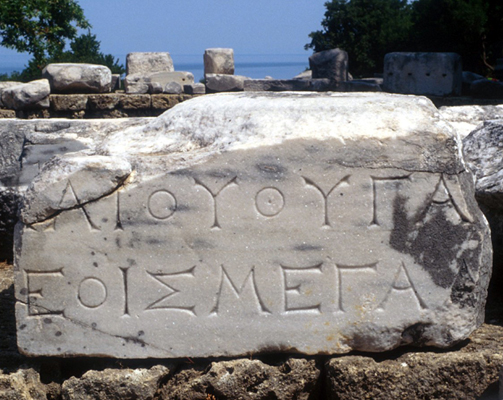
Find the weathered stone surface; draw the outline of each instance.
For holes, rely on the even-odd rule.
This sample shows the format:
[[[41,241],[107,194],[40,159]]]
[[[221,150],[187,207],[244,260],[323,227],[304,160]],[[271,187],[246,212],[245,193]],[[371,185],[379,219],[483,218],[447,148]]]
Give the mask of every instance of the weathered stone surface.
[[[325,366],[327,374],[327,398],[346,400],[363,399],[385,400],[394,399],[443,399],[470,400],[497,399],[489,396],[490,386],[497,382],[499,369],[503,362],[503,351],[501,337],[501,326],[485,325],[472,335],[471,340],[463,347],[447,352],[406,352],[392,359],[375,358],[368,356],[349,356],[331,359]]]
[[[14,226],[18,220],[17,214],[19,198],[30,184],[43,165],[54,156],[82,150],[93,150],[95,145],[101,138],[114,131],[141,124],[146,119],[138,118],[102,120],[64,120],[60,119],[42,120],[5,120],[0,125],[0,140],[2,144],[0,151],[0,260],[6,259],[11,260],[12,256]]]
[[[265,91],[312,91],[313,89],[312,85],[310,80],[302,80],[298,79],[286,80],[270,80],[266,79],[262,80],[256,79],[250,79],[244,81],[244,91],[260,92]]]
[[[172,72],[174,69],[172,58],[168,52],[135,52],[127,54],[126,63],[127,75],[134,74],[141,74],[146,75],[158,72]]]
[[[362,81],[353,81],[339,82],[328,79],[296,79],[298,78],[290,80],[275,80],[271,79],[259,80],[246,80],[244,83],[244,90],[257,92],[266,91],[274,91],[278,92],[283,91],[305,91],[326,92],[330,91],[337,92],[377,92],[381,91],[380,86],[374,83]]]
[[[106,369],[103,371],[88,371],[80,378],[73,377],[64,382],[62,386],[62,396],[64,400],[152,400],[158,389],[161,381],[170,371],[167,367],[158,365],[148,369],[141,368],[137,369]]]
[[[309,57],[309,63],[313,79],[330,79],[339,82],[343,82],[348,80],[348,55],[346,51],[339,49],[332,49],[316,53]]]
[[[497,99],[503,99],[503,83],[498,81],[491,81],[487,79],[483,78],[483,79],[473,81],[470,86],[470,94],[474,97],[478,98]]]
[[[16,113],[14,110],[0,109],[0,117],[1,119],[10,118],[16,118]]]
[[[492,260],[486,223],[474,200],[472,175],[464,169],[457,136],[428,99],[384,94],[240,94],[203,96],[180,105],[142,127],[128,129],[108,135],[95,149],[102,156],[125,157],[136,171],[117,191],[81,206],[75,199],[53,218],[18,228],[16,240],[16,283],[18,338],[21,351],[30,354],[61,355],[94,354],[136,358],[150,357],[223,356],[276,351],[322,354],[343,353],[353,350],[384,351],[406,344],[448,347],[464,339],[483,321],[483,309]],[[69,201],[59,188],[54,194],[54,204]],[[46,171],[70,185],[58,169]],[[25,207],[38,200],[35,186]]]
[[[118,94],[112,93],[114,94],[109,94],[89,95],[88,100],[89,108],[92,110],[112,110],[118,107],[122,98],[126,96],[123,94]]]
[[[156,110],[160,110],[162,111],[167,110],[184,101],[191,99],[193,95],[183,94],[176,95],[170,94],[160,94],[158,95],[152,95],[151,99],[152,101],[152,108]]]
[[[151,107],[151,96],[146,94],[142,95],[141,93],[136,95],[128,95],[120,97],[119,106],[124,109],[128,110],[147,109]]]
[[[120,185],[124,182],[131,172],[131,165],[123,159],[96,155],[90,156],[84,156],[69,154],[51,160],[44,165],[39,173],[32,182],[25,195],[24,204],[21,210],[21,219],[26,224],[31,224],[48,219],[58,212],[82,206],[89,202],[94,201],[113,192]]]
[[[319,383],[320,370],[316,365],[314,360],[308,360],[292,358],[278,366],[268,365],[258,360],[241,359],[232,361],[214,362],[206,371],[199,371],[192,369],[185,369],[178,373],[162,388],[161,397],[164,400],[176,399],[181,400],[197,399],[204,400],[208,399],[231,400],[237,399],[252,400],[276,399],[280,400],[301,399],[305,400],[317,398]]]
[[[180,83],[176,82],[170,82],[165,85],[163,92],[169,94],[179,94],[183,93],[183,87]]]
[[[485,121],[501,119],[503,121],[503,105],[486,105],[484,106],[442,106],[439,110],[443,118],[449,122],[453,126],[463,139]]]
[[[6,81],[4,82],[0,82],[0,107],[3,107],[4,105],[2,101],[2,94],[5,89],[22,84],[22,82],[12,81]]]
[[[383,90],[394,93],[443,96],[454,95],[460,96],[462,87],[462,73],[461,58],[458,54],[452,53],[389,53],[385,55],[384,64],[384,75]]]
[[[86,110],[88,102],[88,96],[81,94],[68,94],[64,95],[51,95],[50,100],[51,106],[54,111],[75,111]]]
[[[8,108],[16,110],[21,110],[43,108],[48,108],[50,105],[49,99],[50,89],[49,83],[47,79],[40,79],[4,89],[2,93],[2,103]]]
[[[13,373],[5,374],[0,370],[0,398],[3,400],[47,400],[47,394],[44,386],[40,381],[40,377],[37,371],[31,369],[21,369]]]
[[[77,63],[59,63],[47,65],[42,72],[42,76],[49,80],[51,91],[57,93],[103,93],[110,92],[111,88],[112,76],[111,70],[108,67],[101,65]]]
[[[235,70],[234,63],[234,53],[232,48],[210,48],[206,49],[203,57],[204,61],[204,70],[205,76],[209,74],[228,74],[233,75]]]
[[[488,207],[503,210],[503,120],[499,121],[486,121],[463,140],[463,150],[466,162],[476,177],[476,195],[478,200]]]
[[[184,85],[184,92],[187,94],[205,94],[206,92],[206,88],[204,84],[202,83],[191,83],[193,84]]]
[[[181,87],[186,84],[190,84],[194,82],[194,78],[193,73],[181,71],[175,71],[173,72],[160,72],[149,74],[136,74],[128,75],[125,80],[126,93],[139,94],[150,92],[151,93],[156,93],[149,90],[150,87],[159,85],[163,90],[168,83],[175,82],[181,85]]]
[[[206,91],[209,93],[225,92],[240,91],[244,91],[244,82],[250,78],[243,76],[237,75],[215,74],[208,74],[205,76],[206,82]]]
[[[305,80],[305,79],[309,80],[312,79],[312,71],[310,70],[306,70],[295,76],[293,79],[301,79]]]

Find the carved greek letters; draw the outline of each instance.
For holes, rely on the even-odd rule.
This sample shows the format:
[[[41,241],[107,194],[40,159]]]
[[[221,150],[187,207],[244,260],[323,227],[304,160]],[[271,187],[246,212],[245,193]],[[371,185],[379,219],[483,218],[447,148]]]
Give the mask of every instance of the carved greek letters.
[[[386,294],[383,300],[377,308],[379,310],[383,310],[391,297],[392,293],[399,292],[408,292],[411,297],[415,299],[420,309],[424,309],[428,308],[420,296],[412,281],[406,268],[404,263],[402,262],[399,267],[396,273],[393,281],[390,288]]]
[[[353,273],[360,272],[368,272],[375,273],[377,270],[377,262],[372,264],[362,265],[346,265],[336,264],[337,277],[338,283],[338,300],[337,298],[338,306],[338,311],[346,312],[344,305],[343,300],[343,287],[344,289],[343,280],[343,272]]]
[[[442,174],[432,196],[432,204],[446,204],[450,202],[463,222],[473,223],[473,217],[470,215],[463,197],[461,193],[455,193],[459,191],[459,186],[458,177],[449,176],[445,174]]]
[[[177,208],[177,202],[175,196],[170,192],[166,190],[158,190],[150,195],[148,202],[148,210],[151,216],[156,219],[161,220],[165,220],[171,217],[175,212]]]
[[[255,202],[256,208],[259,213],[265,217],[273,217],[278,215],[283,209],[285,205],[285,199],[283,193],[279,189],[271,187],[266,187],[258,192],[255,198]]]
[[[241,297],[245,295],[245,292],[253,298],[254,298],[261,313],[269,314],[271,313],[261,298],[256,284],[254,272],[255,267],[251,268],[248,274],[239,288],[230,277],[223,264],[221,267],[221,276],[219,288],[216,297],[215,304],[211,312],[214,315],[218,315],[221,310],[221,300],[225,291],[230,291],[233,295],[235,299],[241,299]]]
[[[281,265],[283,275],[284,295],[284,313],[295,312],[308,312],[321,313],[321,303],[315,303],[311,300],[312,296],[313,287],[307,290],[304,290],[305,279],[311,275],[318,275],[322,274],[322,263],[304,268],[295,268]]]
[[[404,176],[382,177],[371,176],[372,184],[372,192],[373,196],[372,205],[372,219],[369,225],[372,226],[379,226],[383,223],[380,217],[380,204],[385,204],[385,208],[390,208],[389,206],[393,201],[396,195],[395,191],[398,190],[399,185],[402,181],[410,179],[410,174]],[[384,190],[378,190],[378,187],[383,187]],[[386,184],[391,186],[386,190]]]
[[[64,276],[63,271],[63,267],[59,269],[50,271],[40,271],[26,270],[24,271],[25,275],[26,289],[22,290],[20,294],[26,294],[27,298],[26,302],[29,316],[60,315],[65,311],[62,308],[58,309],[52,309],[50,302],[46,303],[38,301],[46,299],[46,294],[50,294],[51,290],[44,290],[44,283],[51,283],[56,285],[60,283],[60,278]],[[32,282],[35,278],[36,282]]]
[[[223,185],[218,191],[214,192],[206,185],[196,178],[194,178],[195,184],[204,188],[210,195],[213,201],[213,223],[210,229],[221,229],[218,219],[218,214],[217,199],[221,192],[227,188],[232,185],[237,185],[236,181],[237,177],[235,176]]]
[[[97,278],[93,277],[88,277],[81,281],[78,290],[78,300],[84,307],[92,309],[96,308],[102,305],[106,301],[107,297],[107,289],[105,283],[101,280]]]
[[[328,202],[328,198],[333,191],[338,187],[342,185],[349,185],[349,181],[350,175],[347,175],[341,179],[338,183],[333,186],[326,192],[316,183],[312,180],[303,176],[306,185],[311,186],[317,190],[321,194],[323,201],[323,207],[324,213],[323,222],[324,220],[322,227],[327,228],[332,227],[329,218],[329,214],[328,209],[329,205]]]
[[[166,281],[178,278],[194,278],[194,272],[196,267],[195,266],[190,269],[174,273],[156,273],[148,272],[149,275],[168,289],[169,293],[160,298],[147,306],[146,310],[157,310],[161,309],[166,310],[175,310],[185,312],[195,316],[195,305],[183,306],[170,304],[166,300],[171,299],[180,293],[180,289],[176,288],[168,283]]]
[[[67,185],[63,193],[59,206],[59,208],[63,209],[62,205],[67,201],[67,197],[72,198],[68,201],[72,204],[76,204],[78,209],[80,209],[88,224],[91,231],[100,231],[99,227],[93,222],[85,206],[81,202],[77,195],[73,186],[69,179]],[[56,229],[56,218],[54,221],[54,229]]]

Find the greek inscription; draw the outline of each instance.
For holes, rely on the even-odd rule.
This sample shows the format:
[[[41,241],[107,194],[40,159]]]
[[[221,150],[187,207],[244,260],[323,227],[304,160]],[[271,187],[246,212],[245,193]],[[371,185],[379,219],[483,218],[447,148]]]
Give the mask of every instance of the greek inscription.
[[[251,293],[251,294],[258,304],[259,311],[265,314],[271,314],[270,310],[266,306],[259,294],[255,278],[255,267],[251,268],[248,274],[239,288],[232,280],[223,264],[221,267],[221,276],[220,283],[216,298],[215,304],[210,314],[211,315],[218,315],[220,311],[221,301],[225,288],[229,288],[236,299],[240,299],[246,290]]]
[[[437,204],[446,204],[450,202],[459,216],[462,221],[469,223],[473,223],[473,217],[469,213],[467,209],[463,199],[461,193],[455,196],[452,191],[455,185],[459,187],[458,177],[451,177],[449,181],[444,173],[442,174],[436,187],[432,197],[432,203]],[[457,184],[451,183],[450,180],[451,180],[455,180]],[[452,188],[450,191],[450,185]]]
[[[427,307],[423,300],[419,295],[412,281],[406,268],[404,263],[402,262],[399,267],[395,275],[394,281],[385,296],[384,299],[377,308],[377,310],[384,310],[385,306],[393,292],[410,292],[412,297],[415,299],[420,309],[426,309]]]
[[[333,191],[340,186],[345,185],[349,185],[349,181],[350,175],[346,175],[348,176],[343,177],[340,181],[327,191],[324,191],[319,185],[309,178],[303,177],[306,185],[314,187],[321,195],[323,200],[324,217],[324,221],[322,227],[327,228],[332,227],[329,219],[328,206],[328,198]]]
[[[283,209],[285,205],[285,201],[284,196],[279,189],[272,187],[268,187],[259,191],[256,196],[255,201],[256,208],[259,213],[265,217],[273,217],[278,215]]]
[[[106,286],[100,279],[93,277],[88,277],[81,281],[78,289],[78,293],[77,297],[79,301],[84,307],[92,309],[97,308],[102,305],[103,305],[107,298],[107,290]]]
[[[398,185],[405,180],[410,180],[410,176],[413,174],[409,174],[404,176],[386,177],[379,177],[371,176],[372,183],[373,199],[372,206],[373,204],[372,219],[369,226],[380,226],[382,222],[379,217],[380,212],[379,209],[379,203],[388,204],[392,203],[387,198],[389,190],[383,191],[384,192],[378,191],[378,183],[380,184],[379,186],[388,184],[390,183],[394,185],[393,191],[396,191],[398,189]]]
[[[148,202],[148,210],[151,216],[156,219],[161,220],[165,220],[171,217],[175,212],[177,208],[177,204],[176,199],[173,194],[166,190],[158,190],[150,195]]]
[[[367,272],[371,272],[375,273],[377,270],[377,262],[372,264],[362,265],[346,265],[336,264],[337,277],[338,283],[338,307],[337,311],[346,312],[343,302],[343,272],[353,273],[359,271]]]
[[[129,315],[129,306],[128,285],[128,272],[129,268],[119,268],[121,271],[123,279],[124,295],[124,315],[130,316]]]
[[[303,287],[307,277],[311,275],[317,275],[322,274],[322,268],[323,262],[315,265],[304,268],[290,267],[281,265],[283,275],[284,295],[284,313],[295,312],[308,312],[321,313],[321,303],[313,303],[309,301],[309,297],[313,294],[311,289],[304,290]],[[292,304],[294,303],[298,304],[295,306]]]
[[[210,229],[221,229],[218,219],[217,198],[223,190],[232,185],[237,185],[236,180],[238,176],[234,176],[234,177],[222,186],[218,191],[214,193],[209,187],[196,178],[194,178],[195,184],[204,188],[210,194],[213,201],[213,223]]]
[[[124,230],[122,225],[120,207],[120,193],[121,192],[117,191],[116,198],[116,224],[115,229],[116,231],[119,230],[123,231]]]
[[[58,206],[58,209],[62,209],[66,208],[62,206],[67,200],[68,197],[70,197],[74,200],[70,200],[70,204],[76,204],[78,209],[81,211],[88,224],[91,231],[100,231],[100,229],[92,220],[84,204],[82,204],[76,193],[76,192],[70,180],[68,180],[67,185],[64,191],[61,199]],[[52,229],[56,231],[57,222],[56,224],[57,215],[53,220]]]
[[[28,316],[62,315],[64,310],[51,310],[38,304],[37,299],[42,299],[45,297],[40,281],[37,289],[32,289],[35,284],[32,279],[36,277],[43,278],[53,278],[64,277],[63,268],[50,271],[35,271],[25,270],[26,289]]]
[[[172,273],[157,273],[147,272],[150,276],[160,283],[169,290],[169,293],[147,306],[146,310],[157,310],[161,309],[166,310],[173,310],[186,312],[192,315],[196,316],[195,309],[195,305],[187,306],[183,306],[170,304],[166,304],[166,300],[171,299],[179,294],[180,290],[167,283],[165,280],[179,278],[195,278],[195,271],[196,265],[191,268],[184,271]]]

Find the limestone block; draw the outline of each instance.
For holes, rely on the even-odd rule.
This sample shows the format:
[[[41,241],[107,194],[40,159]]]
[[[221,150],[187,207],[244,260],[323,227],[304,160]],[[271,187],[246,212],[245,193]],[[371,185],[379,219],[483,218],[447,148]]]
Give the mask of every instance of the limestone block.
[[[111,91],[121,90],[121,75],[119,74],[112,74],[111,87]]]
[[[151,96],[147,94],[133,94],[131,95],[121,96],[119,103],[120,107],[126,110],[134,110],[149,109],[151,105]]]
[[[59,63],[47,65],[42,72],[42,76],[49,80],[52,92],[59,93],[103,93],[110,92],[111,88],[112,76],[111,70],[107,67],[102,65],[75,63]]]
[[[112,93],[108,94],[103,94],[89,95],[88,100],[89,108],[92,110],[112,110],[116,109],[119,105],[121,100],[125,95],[116,93]]]
[[[167,367],[158,365],[148,369],[143,368],[133,369],[123,369],[119,370],[113,369],[106,369],[102,371],[97,371],[91,370],[87,372],[80,378],[72,377],[63,383],[62,388],[62,397],[66,400],[109,400],[113,399],[134,400],[152,400],[158,389],[162,380],[170,371]]]
[[[4,105],[2,101],[2,94],[4,90],[10,87],[17,86],[21,84],[22,84],[22,82],[12,81],[7,81],[3,82],[0,82],[0,107],[3,107]]]
[[[179,94],[183,93],[183,87],[180,83],[176,82],[170,82],[165,85],[163,92],[169,94]]]
[[[0,109],[0,119],[12,118],[16,118],[16,114],[15,110]]]
[[[109,133],[95,148],[102,166],[104,157],[127,159],[134,171],[119,185],[84,196],[67,171],[78,169],[68,165],[62,170],[57,159],[41,173],[66,186],[32,185],[21,212],[24,222],[16,230],[16,309],[18,342],[21,352],[34,355],[97,355],[129,358],[234,356],[277,351],[311,354],[333,354],[353,351],[384,351],[408,344],[447,347],[463,340],[482,323],[491,263],[491,247],[487,224],[473,197],[473,179],[461,158],[459,138],[428,99],[387,94],[233,93],[198,97],[177,106],[144,125]],[[52,207],[35,206],[50,197]],[[103,171],[107,183],[117,174]]]
[[[202,83],[194,83],[192,84],[184,85],[184,93],[192,95],[193,94],[205,94],[206,92],[206,88],[204,84]]]
[[[136,74],[141,74],[145,75],[158,72],[170,72],[174,71],[173,62],[169,52],[135,52],[127,54],[126,63],[127,75]]]
[[[54,111],[77,111],[86,110],[88,102],[88,96],[81,94],[75,94],[57,95],[50,95],[50,100],[51,106]]]
[[[244,82],[250,78],[243,76],[237,75],[215,74],[207,74],[205,78],[206,80],[206,91],[209,93],[239,91],[244,91]]]
[[[315,79],[324,78],[333,80],[339,82],[343,82],[348,80],[348,55],[346,51],[337,48],[316,53],[309,57],[309,63],[312,74],[312,78]]]
[[[190,84],[194,82],[194,77],[192,73],[183,71],[175,71],[173,72],[160,72],[149,74],[140,74],[128,75],[125,80],[126,92],[131,94],[154,93],[148,89],[151,88],[160,86],[163,90],[168,83],[175,82],[181,85]]]
[[[458,54],[452,53],[397,53],[387,53],[384,60],[384,73],[383,90],[388,92],[397,93],[423,95],[447,96],[451,95],[460,96],[462,87],[462,71],[461,58]]]
[[[472,106],[442,106],[439,110],[443,118],[449,122],[453,126],[463,139],[467,136],[485,121],[501,119],[503,121],[503,105],[476,105]]]
[[[49,108],[50,104],[49,98],[50,90],[49,81],[46,79],[41,79],[3,89],[2,98],[2,103],[8,108],[16,110],[24,110],[44,108]]]
[[[243,399],[258,400],[271,398],[280,400],[301,399],[313,399],[318,397],[320,371],[314,360],[310,360],[290,358],[285,362],[275,366],[268,365],[258,360],[241,359],[229,361],[214,362],[206,369],[199,372],[188,368],[178,372],[161,390],[163,399],[206,399],[206,393],[213,393],[215,399]]]
[[[232,48],[210,48],[206,49],[203,57],[204,61],[204,72],[205,76],[208,74],[228,74],[233,75],[235,70],[234,61],[234,53]]]
[[[47,393],[43,384],[41,383],[39,374],[31,368],[25,368],[9,374],[5,374],[0,371],[0,395],[2,400],[47,400]]]
[[[370,356],[349,356],[330,359],[325,365],[326,376],[326,398],[346,400],[363,399],[383,400],[398,399],[436,399],[481,400],[498,399],[488,392],[497,380],[502,360],[501,326],[485,324],[472,335],[468,344],[458,349],[444,352],[422,351],[409,351],[401,353],[394,353],[394,357],[379,358]]]
[[[263,91],[310,91],[314,89],[312,89],[311,80],[303,80],[299,79],[285,80],[253,79],[249,79],[244,81],[244,91],[262,92]],[[328,80],[326,83],[329,84]]]

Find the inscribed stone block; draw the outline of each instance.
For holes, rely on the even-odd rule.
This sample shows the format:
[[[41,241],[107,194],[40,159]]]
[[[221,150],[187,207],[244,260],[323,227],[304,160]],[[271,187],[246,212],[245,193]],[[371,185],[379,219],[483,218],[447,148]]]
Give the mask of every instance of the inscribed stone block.
[[[98,155],[88,162],[74,154],[45,166],[26,194],[16,235],[16,310],[19,348],[22,352],[35,355],[95,355],[131,358],[232,356],[276,351],[310,354],[332,354],[353,351],[383,351],[407,344],[448,347],[464,339],[482,323],[491,263],[491,248],[487,224],[473,197],[473,178],[461,159],[459,138],[428,99],[384,94],[240,93],[202,96],[179,105],[147,124],[107,135],[96,147]]]

